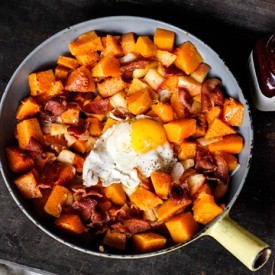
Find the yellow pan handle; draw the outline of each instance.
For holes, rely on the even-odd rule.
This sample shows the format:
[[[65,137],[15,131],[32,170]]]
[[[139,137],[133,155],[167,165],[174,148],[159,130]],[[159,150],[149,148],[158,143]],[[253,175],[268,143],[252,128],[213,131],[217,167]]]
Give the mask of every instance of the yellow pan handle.
[[[271,252],[270,246],[263,242],[230,218],[227,211],[226,215],[219,220],[211,227],[204,233],[210,236],[215,239],[230,252],[246,266],[253,271],[257,270],[263,266],[268,260],[270,256]]]

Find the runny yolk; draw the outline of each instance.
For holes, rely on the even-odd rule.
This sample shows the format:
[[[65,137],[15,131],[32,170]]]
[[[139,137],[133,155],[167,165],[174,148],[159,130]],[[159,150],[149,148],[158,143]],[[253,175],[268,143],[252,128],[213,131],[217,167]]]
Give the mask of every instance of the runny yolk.
[[[165,131],[161,124],[156,121],[150,119],[144,118],[145,119],[140,119],[135,121],[132,125],[131,136],[131,145],[132,147],[136,152],[145,153],[159,146],[164,144],[167,140]]]

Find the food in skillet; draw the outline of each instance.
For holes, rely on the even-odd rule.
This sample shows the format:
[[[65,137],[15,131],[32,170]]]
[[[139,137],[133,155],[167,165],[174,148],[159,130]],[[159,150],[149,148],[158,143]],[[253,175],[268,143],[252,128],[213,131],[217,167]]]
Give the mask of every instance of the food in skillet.
[[[141,254],[161,249],[172,242],[177,243],[186,241],[199,231],[202,226],[210,222],[223,211],[222,200],[230,183],[230,174],[238,167],[237,154],[243,149],[243,139],[236,130],[242,125],[244,107],[238,100],[226,96],[221,80],[207,77],[211,67],[203,61],[203,57],[189,40],[174,46],[175,32],[158,28],[152,38],[129,33],[118,36],[108,35],[101,37],[94,31],[87,32],[69,44],[70,56],[60,56],[54,69],[30,73],[29,78],[30,96],[21,100],[16,115],[18,122],[14,133],[19,144],[6,148],[10,168],[16,175],[14,182],[26,200],[30,200],[38,213],[65,233],[88,241],[97,242],[101,251],[108,251],[111,247],[123,251],[129,246]]]

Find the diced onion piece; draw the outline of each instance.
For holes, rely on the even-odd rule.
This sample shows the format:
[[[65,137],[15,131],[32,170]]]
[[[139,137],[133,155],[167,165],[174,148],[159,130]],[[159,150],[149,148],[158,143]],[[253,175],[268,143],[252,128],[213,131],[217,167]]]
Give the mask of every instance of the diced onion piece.
[[[120,63],[128,63],[134,61],[136,59],[137,59],[138,56],[136,54],[132,53],[129,53],[124,56],[120,58],[119,59]]]
[[[173,93],[173,91],[163,90],[162,90],[158,93],[159,95],[159,101],[164,102],[162,103],[169,102],[169,100],[170,100]]]
[[[62,150],[57,157],[57,160],[61,162],[67,163],[72,165],[74,163],[75,153],[72,152],[68,150]]]
[[[184,170],[188,170],[189,169],[195,165],[195,160],[193,159],[188,159],[181,161],[182,166],[183,164]]]
[[[218,137],[207,139],[203,137],[197,139],[197,141],[201,144],[199,145],[206,146],[214,142],[217,142],[223,140],[223,137]]]
[[[75,143],[77,139],[73,136],[71,135],[67,132],[64,133],[64,138],[65,138],[67,142],[67,146],[70,147]]]

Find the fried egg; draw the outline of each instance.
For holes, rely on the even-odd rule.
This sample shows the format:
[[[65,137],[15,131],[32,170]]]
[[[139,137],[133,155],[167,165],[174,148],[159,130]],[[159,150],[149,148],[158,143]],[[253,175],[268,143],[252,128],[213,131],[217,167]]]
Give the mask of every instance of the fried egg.
[[[108,129],[98,138],[93,149],[89,154],[85,160],[83,168],[83,179],[84,185],[88,187],[95,185],[100,181],[104,187],[114,183],[121,183],[126,187],[132,189],[139,185],[140,181],[137,170],[145,177],[149,177],[153,171],[158,171],[169,172],[176,160],[174,157],[173,150],[166,137],[165,131],[160,123],[152,119],[146,118],[132,120],[119,122]]]

